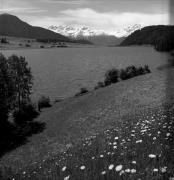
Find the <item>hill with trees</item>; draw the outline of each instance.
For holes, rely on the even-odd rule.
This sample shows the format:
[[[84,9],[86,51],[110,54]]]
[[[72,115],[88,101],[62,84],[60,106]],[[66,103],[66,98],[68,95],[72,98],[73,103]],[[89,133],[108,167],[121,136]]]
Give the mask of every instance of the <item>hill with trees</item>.
[[[9,14],[0,14],[0,35],[5,36],[10,36],[27,38],[40,39],[48,39],[52,40],[54,39],[58,41],[60,41],[69,42],[70,40],[69,38],[58,33],[53,32],[49,30],[39,27],[29,25],[28,23],[24,22],[17,17]]]
[[[174,26],[156,25],[158,26],[148,26],[136,31],[130,35],[120,44],[121,46],[140,45],[152,45],[158,51],[170,51],[174,49]]]

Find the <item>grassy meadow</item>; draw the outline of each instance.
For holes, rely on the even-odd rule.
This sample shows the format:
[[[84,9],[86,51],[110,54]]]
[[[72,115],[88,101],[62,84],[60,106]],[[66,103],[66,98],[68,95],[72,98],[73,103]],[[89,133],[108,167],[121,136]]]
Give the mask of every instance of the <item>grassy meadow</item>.
[[[58,156],[53,157],[49,160],[45,160],[41,163],[37,163],[20,170],[16,175],[13,174],[9,177],[16,180],[21,179],[41,179],[66,180],[70,179],[75,180],[112,180],[116,179],[125,180],[129,179],[132,180],[136,179],[147,180],[161,180],[174,179],[174,165],[173,161],[174,153],[174,145],[173,138],[174,132],[173,128],[174,124],[174,115],[173,117],[174,110],[168,106],[165,107],[145,110],[141,112],[141,113],[131,117],[124,117],[122,121],[118,121],[113,128],[107,129],[101,133],[96,133],[96,135],[86,138],[78,146],[74,147],[69,146],[67,151],[62,153]]]

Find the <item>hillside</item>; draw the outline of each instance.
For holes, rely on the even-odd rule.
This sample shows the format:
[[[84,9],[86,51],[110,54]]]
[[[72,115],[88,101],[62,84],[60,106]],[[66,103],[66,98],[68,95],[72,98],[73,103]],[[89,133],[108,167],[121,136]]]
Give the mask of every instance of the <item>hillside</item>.
[[[138,30],[136,31],[127,37],[121,44],[121,46],[138,45],[153,45],[157,51],[172,51],[170,50],[174,49],[174,26],[169,26],[159,25],[157,26],[149,26],[142,28],[144,29]]]
[[[69,38],[57,33],[51,31],[40,27],[31,26],[25,22],[21,21],[18,17],[8,14],[0,14],[0,35],[6,36],[21,37],[26,38],[43,39],[54,39],[58,41],[69,41]]]
[[[123,122],[123,117],[129,114],[135,114],[142,111],[143,115],[139,119],[140,123],[143,123],[142,119],[144,115],[145,109],[151,109],[173,100],[174,85],[173,82],[174,70],[160,71],[142,76],[141,76],[106,87],[77,98],[70,98],[56,104],[51,108],[45,109],[37,119],[38,122],[46,123],[46,129],[40,134],[36,134],[29,138],[27,143],[5,155],[0,159],[1,166],[10,166],[18,171],[20,169],[30,165],[35,169],[29,172],[37,171],[41,165],[40,173],[45,173],[47,163],[61,152],[63,152],[70,147],[78,144],[81,140],[96,134],[112,127],[117,128],[120,122]],[[133,124],[128,121],[129,127],[134,128]],[[168,82],[167,91],[167,95],[166,92],[166,77]],[[121,135],[124,129],[121,129],[118,134]],[[140,157],[143,163],[143,159],[138,152],[138,157]],[[48,164],[49,170],[53,165]],[[156,126],[156,131],[159,131],[158,126]],[[144,138],[141,133],[139,138]],[[158,122],[156,118],[153,123]],[[148,138],[149,143],[153,141]],[[151,118],[151,113],[147,115]],[[146,154],[147,149],[143,150]],[[157,149],[159,149],[159,145],[158,143]],[[152,152],[156,151],[152,148]],[[152,138],[155,136],[152,133]],[[164,118],[164,122],[167,122]],[[148,133],[150,133],[148,128]]]

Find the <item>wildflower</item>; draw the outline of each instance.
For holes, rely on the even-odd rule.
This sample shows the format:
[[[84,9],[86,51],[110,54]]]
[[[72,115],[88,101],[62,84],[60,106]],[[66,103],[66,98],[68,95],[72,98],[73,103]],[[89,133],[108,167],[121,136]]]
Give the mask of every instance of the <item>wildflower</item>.
[[[94,158],[96,157],[92,157],[92,160],[96,159]]]
[[[136,161],[132,161],[132,164],[136,164]]]
[[[85,169],[85,166],[81,166],[80,169],[83,170]]]
[[[111,170],[115,167],[114,166],[112,163],[111,166],[110,164],[108,169]]]
[[[153,172],[158,172],[158,170],[159,169],[155,168],[154,167]]]
[[[23,174],[24,175],[27,173],[24,171]]]
[[[136,169],[131,169],[131,173],[133,174],[136,173]]]
[[[153,154],[149,154],[149,158],[156,158],[156,155]]]
[[[169,137],[170,135],[170,133],[167,133],[166,136]]]
[[[153,140],[156,140],[156,137],[153,137]]]
[[[126,169],[125,171],[126,173],[130,173],[130,169]]]
[[[104,171],[100,174],[103,175],[107,174],[106,173],[106,171]]]
[[[167,167],[162,167],[161,170],[162,173],[165,173],[167,171]]]
[[[136,143],[142,143],[142,140],[137,140]]]
[[[62,171],[65,171],[67,169],[65,165],[62,169]]]
[[[115,169],[117,172],[122,170],[123,166],[121,165],[118,165],[118,167],[117,165]]]
[[[117,142],[114,142],[113,145],[117,145]]]
[[[70,176],[69,174],[68,176],[64,177],[64,180],[69,180]]]
[[[113,149],[117,149],[117,146],[113,146]]]
[[[118,140],[118,137],[113,138],[116,140]]]
[[[124,170],[121,170],[119,174],[120,176],[125,173]]]
[[[100,154],[100,158],[103,158],[105,156],[101,155]]]

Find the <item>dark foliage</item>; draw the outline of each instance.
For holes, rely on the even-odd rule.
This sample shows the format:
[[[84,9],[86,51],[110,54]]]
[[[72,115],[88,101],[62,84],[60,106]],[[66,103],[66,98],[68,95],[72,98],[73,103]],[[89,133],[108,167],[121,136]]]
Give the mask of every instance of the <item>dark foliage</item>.
[[[116,69],[114,68],[112,69],[107,71],[105,75],[105,78],[104,82],[105,86],[107,86],[111,84],[111,83],[115,83],[118,82],[118,77],[119,73],[117,72],[120,72]]]
[[[42,44],[40,47],[41,48],[45,48]]]
[[[8,59],[1,54],[0,55],[0,156],[9,151],[23,144],[27,141],[27,137],[35,133],[38,133],[44,130],[45,124],[43,123],[33,122],[33,119],[39,115],[34,105],[30,103],[30,97],[32,86],[32,76],[31,71],[27,63],[23,57],[19,57],[15,55],[10,56]],[[14,122],[8,121],[9,115],[12,119],[12,113],[14,116]]]
[[[26,143],[27,141],[27,137],[29,137],[33,134],[41,133],[45,128],[45,123],[35,122],[34,123],[33,121],[26,124],[24,124],[20,126],[16,126],[8,122],[7,122],[0,126],[0,157],[5,154],[5,153],[10,151]]]
[[[95,90],[106,86],[105,85],[103,82],[98,82],[97,86],[95,86],[94,90],[95,88]]]
[[[26,47],[31,47],[31,45],[29,44],[25,44]]]
[[[13,107],[14,102],[15,98],[15,87],[13,83],[13,76],[11,75],[11,71],[10,71],[8,62],[6,58],[1,54],[0,55],[0,127],[2,122],[3,124],[5,120],[6,121],[7,121],[8,115],[10,111]]]
[[[145,73],[151,73],[151,72],[148,65],[145,65],[144,68]]]
[[[153,45],[156,50],[159,51],[170,51],[174,49],[174,26],[169,26],[160,25],[156,26],[148,26],[140,30],[138,30],[133,33],[124,40],[121,44],[121,46],[136,45]]]
[[[143,66],[145,67],[141,67],[129,66],[125,69],[121,69],[120,72],[120,79],[123,80],[129,79],[136,76],[142,75],[148,73],[150,73],[151,72],[148,65]]]
[[[48,97],[43,96],[39,98],[41,99],[38,100],[38,108],[39,112],[42,108],[46,108],[51,107],[50,98]]]
[[[133,66],[129,66],[124,69],[118,70],[114,68],[110,70],[107,71],[105,75],[105,78],[104,82],[98,82],[97,86],[95,86],[95,90],[109,85],[113,83],[119,82],[118,81],[119,79],[124,80],[126,80],[132,78],[136,76],[142,75],[148,73],[150,73],[151,72],[148,65],[146,65],[143,67],[139,66],[141,67],[136,67],[132,65]]]
[[[77,97],[85,94],[89,92],[86,88],[82,88],[79,90],[81,91],[74,95]]]
[[[29,103],[23,103],[21,106],[21,108],[15,111],[14,110],[13,117],[14,115],[14,120],[15,124],[19,125],[27,123],[31,121],[39,115],[38,111],[37,111],[35,106],[33,105],[35,104]]]
[[[31,73],[31,69],[28,67],[28,63],[26,61],[24,57],[19,57],[15,55],[11,55],[7,60],[10,71],[10,75],[12,80],[12,83],[14,87],[14,92],[15,98],[13,102],[14,102],[14,108],[16,109],[20,109],[21,107],[21,103],[24,102],[29,102],[33,83],[33,77]]]
[[[2,38],[0,41],[0,43],[4,44],[8,43],[7,39],[6,38]]]

